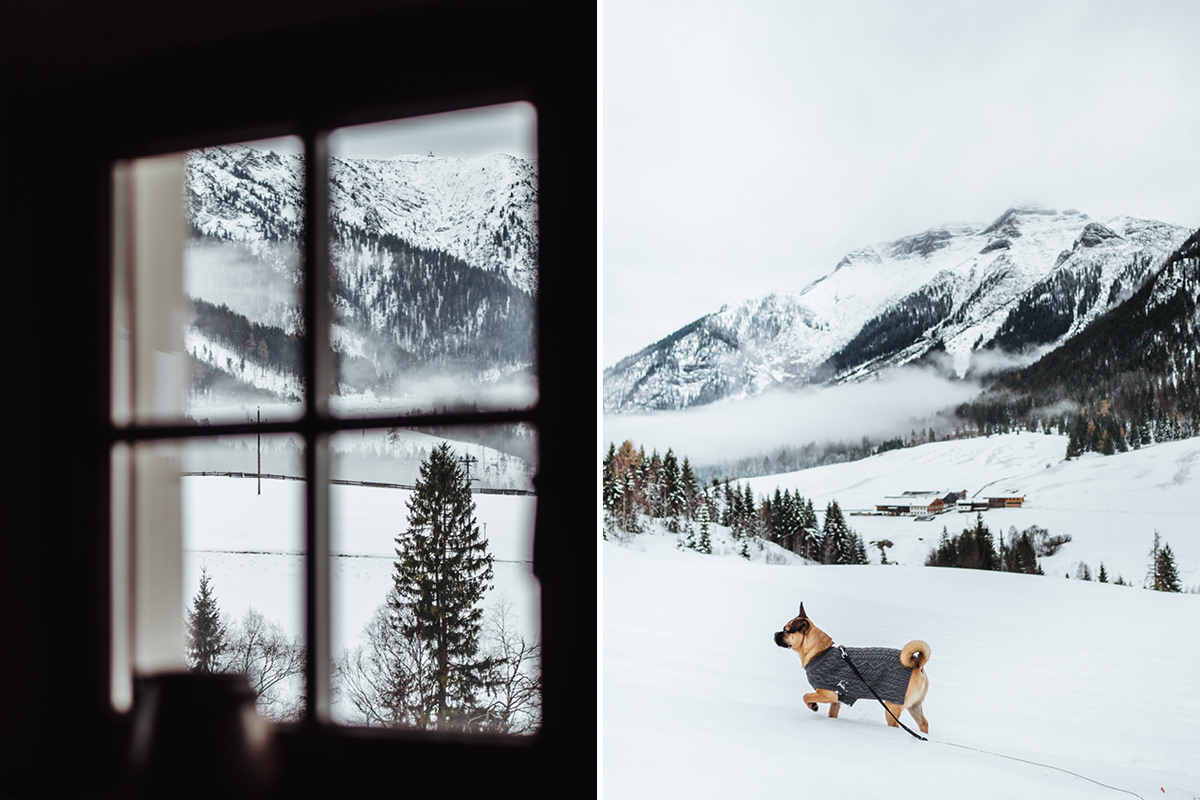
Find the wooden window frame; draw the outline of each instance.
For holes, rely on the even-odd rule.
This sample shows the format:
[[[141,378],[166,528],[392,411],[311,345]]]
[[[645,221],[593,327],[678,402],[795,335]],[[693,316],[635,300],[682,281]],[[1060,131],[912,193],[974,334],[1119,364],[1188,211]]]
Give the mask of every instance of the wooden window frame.
[[[483,780],[536,797],[593,793],[596,771],[597,611],[596,552],[598,375],[596,367],[596,41],[594,14],[580,25],[579,6],[546,2],[446,3],[330,18],[318,24],[267,26],[259,31],[111,65],[20,99],[32,129],[6,133],[5,145],[33,144],[55,162],[17,170],[17,186],[39,184],[29,202],[53,198],[74,226],[50,246],[48,259],[79,279],[63,293],[79,369],[54,385],[77,387],[80,406],[56,419],[61,429],[90,430],[65,466],[83,489],[63,512],[55,542],[22,544],[13,554],[31,561],[31,577],[14,582],[36,607],[36,621],[12,625],[27,647],[40,648],[32,667],[6,667],[33,692],[45,694],[43,709],[21,702],[0,729],[25,757],[16,786],[94,791],[117,790],[124,784],[131,715],[111,709],[110,453],[116,445],[196,436],[196,427],[179,425],[113,425],[111,411],[111,170],[121,160],[295,133],[317,147],[323,133],[344,126],[520,100],[538,109],[539,275],[536,343],[539,389],[536,407],[514,412],[405,418],[405,424],[480,425],[520,420],[536,426],[540,448],[533,570],[540,583],[543,660],[543,725],[535,737],[438,737],[331,725],[314,712],[303,724],[280,728],[280,792],[352,796],[371,790],[434,792],[440,797],[477,796]],[[341,420],[309,411],[297,422],[263,425],[262,432],[294,432],[314,441],[342,428],[362,428],[362,420]],[[83,608],[83,630],[68,643],[37,632],[38,624]],[[37,583],[42,561],[64,550],[52,587]],[[308,448],[307,473],[316,485],[322,466],[318,449]],[[306,374],[321,375],[316,337],[311,335]],[[220,425],[203,430],[205,436],[245,433],[243,425]],[[309,601],[309,627],[320,632],[319,601]],[[74,770],[63,770],[58,758],[70,750]],[[37,227],[48,234],[57,227],[39,218]],[[27,502],[55,498],[49,489]],[[570,786],[552,779],[567,774]]]

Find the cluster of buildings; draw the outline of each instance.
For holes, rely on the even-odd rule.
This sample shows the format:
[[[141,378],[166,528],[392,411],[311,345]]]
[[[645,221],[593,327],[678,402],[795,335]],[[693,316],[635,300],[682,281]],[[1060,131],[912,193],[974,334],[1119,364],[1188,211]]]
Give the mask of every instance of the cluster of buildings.
[[[899,495],[885,497],[882,502],[876,504],[876,513],[893,516],[904,516],[929,517],[955,510],[964,513],[980,512],[1000,508],[1020,508],[1024,501],[1024,496],[1014,491],[1007,493],[967,499],[967,491],[958,492],[906,491]]]

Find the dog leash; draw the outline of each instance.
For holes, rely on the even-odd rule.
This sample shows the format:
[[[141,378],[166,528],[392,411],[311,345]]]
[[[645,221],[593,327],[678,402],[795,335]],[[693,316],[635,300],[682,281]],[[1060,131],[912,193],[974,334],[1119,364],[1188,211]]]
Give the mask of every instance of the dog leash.
[[[1083,779],[1099,786],[1141,798],[1141,796],[1129,790],[1103,783],[1094,779],[1076,772],[1052,765],[958,744],[951,742],[942,741],[941,744],[1007,759],[1031,765],[1056,770]],[[843,658],[854,673],[880,703],[891,718],[896,721],[899,726],[916,738],[922,741],[929,741],[927,737],[917,734],[901,722],[882,699],[853,663],[843,645],[837,645]]]
[[[859,671],[850,658],[844,646],[838,645],[840,651],[843,658],[854,673],[880,703],[891,718],[904,730],[917,739],[924,741],[928,741],[927,737],[920,735],[913,731],[900,721],[870,684]]]

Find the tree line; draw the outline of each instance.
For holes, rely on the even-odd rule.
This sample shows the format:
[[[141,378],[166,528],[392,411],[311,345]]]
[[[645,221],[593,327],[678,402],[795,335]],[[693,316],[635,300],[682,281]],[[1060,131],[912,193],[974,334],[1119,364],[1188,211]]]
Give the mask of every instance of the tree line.
[[[963,529],[961,534],[950,535],[944,525],[939,544],[931,550],[925,562],[926,566],[951,567],[1037,574],[1045,574],[1037,558],[1052,555],[1071,539],[1070,535],[1052,536],[1048,530],[1034,525],[1017,534],[1015,527],[1010,530],[1006,541],[1004,536],[995,537],[984,521],[981,513],[977,513],[975,526]]]
[[[189,298],[192,311],[191,325],[209,339],[224,344],[239,355],[239,368],[244,368],[246,360],[291,375],[300,374],[303,347],[303,335],[296,333],[290,333],[279,327],[254,322],[223,304],[214,304],[199,298]],[[233,363],[225,365],[232,371]],[[193,385],[193,390],[204,388]]]
[[[975,525],[952,536],[944,526],[939,543],[930,552],[925,562],[926,566],[952,567],[1045,575],[1044,569],[1037,559],[1054,555],[1072,538],[1069,534],[1051,535],[1047,529],[1034,525],[1018,533],[1015,527],[1011,527],[1007,535],[994,536],[983,520],[982,514],[977,513]],[[1162,543],[1156,530],[1150,557],[1150,564],[1144,586],[1155,591],[1182,592],[1183,588],[1172,551],[1168,543]],[[1096,580],[1102,583],[1110,583],[1110,576],[1102,561],[1094,577],[1091,569],[1086,563],[1080,562],[1076,565],[1074,578],[1085,580]],[[1113,583],[1117,585],[1130,585],[1119,574]]]
[[[533,344],[534,298],[497,271],[477,268],[440,250],[417,247],[394,235],[339,226],[335,232],[334,275],[340,323],[365,334],[364,350],[381,377],[386,378],[426,365],[460,365],[475,369],[521,369],[533,363]]]
[[[776,490],[773,496],[756,496],[749,485],[713,478],[708,486],[701,486],[686,455],[681,461],[670,448],[664,456],[626,441],[618,448],[612,443],[603,460],[602,499],[604,514],[604,535],[620,539],[644,531],[648,522],[659,521],[668,532],[681,534],[681,546],[707,553],[711,553],[711,523],[728,529],[744,557],[749,558],[753,542],[770,542],[819,564],[867,564],[866,547],[861,537],[850,528],[836,499],[826,505],[823,522],[819,522],[812,501],[791,490]]]
[[[612,442],[602,462],[603,537],[623,540],[657,523],[670,533],[679,534],[678,547],[712,554],[712,524],[727,528],[746,559],[754,542],[769,542],[819,564],[866,564],[869,560],[863,538],[849,526],[836,499],[826,504],[823,520],[819,520],[812,501],[796,491],[777,488],[772,496],[756,496],[749,485],[714,478],[706,488],[700,485],[686,455],[681,461],[670,448],[664,456],[626,440],[619,449]],[[1038,574],[1045,574],[1038,559],[1055,555],[1073,537],[1033,525],[1018,533],[1015,527],[996,537],[977,512],[975,524],[952,536],[944,525],[939,543],[930,550],[924,565]],[[1161,591],[1179,592],[1183,590],[1171,547],[1160,542],[1156,531],[1146,587]],[[888,539],[869,542],[880,551],[880,564],[887,564],[887,549],[894,544]],[[1092,580],[1091,568],[1081,564],[1075,573],[1078,578]],[[1110,581],[1104,563],[1100,563],[1097,578],[1102,582]],[[1128,586],[1120,575],[1114,583]]]

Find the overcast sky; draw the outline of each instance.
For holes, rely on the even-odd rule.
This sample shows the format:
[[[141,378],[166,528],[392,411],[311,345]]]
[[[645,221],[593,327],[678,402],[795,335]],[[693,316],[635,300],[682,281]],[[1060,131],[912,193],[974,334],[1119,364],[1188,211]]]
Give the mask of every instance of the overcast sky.
[[[1034,201],[1053,208],[1075,208],[1095,218],[1124,213],[1200,228],[1200,192],[1195,191],[1199,139],[1200,3],[1192,0],[1011,0],[1007,2],[825,0],[602,0],[603,365],[607,366],[708,312],[777,289],[799,289],[832,269],[845,252],[952,222],[990,222],[1016,201]]]
[[[402,155],[428,155],[461,158],[476,158],[501,153],[528,160],[536,158],[536,111],[530,103],[515,102],[338,129],[330,136],[330,148],[334,155],[341,157],[387,159]],[[297,136],[251,142],[253,147],[282,153],[300,153],[303,145]]]
[[[330,149],[336,156],[385,159],[407,154],[444,156],[459,158],[474,158],[501,153],[528,160],[535,158],[536,144],[536,113],[530,103],[517,102],[340,129],[331,136]]]

